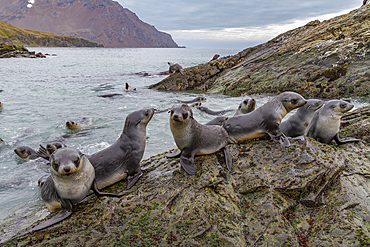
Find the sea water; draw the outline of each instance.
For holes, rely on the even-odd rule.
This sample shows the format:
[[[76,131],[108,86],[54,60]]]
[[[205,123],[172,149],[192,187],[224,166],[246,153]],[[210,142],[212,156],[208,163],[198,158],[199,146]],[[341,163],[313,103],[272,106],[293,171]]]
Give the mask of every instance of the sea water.
[[[167,109],[180,100],[187,100],[204,95],[208,100],[202,104],[213,110],[236,109],[244,97],[229,97],[221,95],[209,95],[184,92],[165,92],[149,90],[148,86],[163,80],[167,76],[158,74],[169,69],[167,62],[178,63],[184,67],[194,66],[208,61],[216,54],[223,56],[233,55],[240,51],[236,49],[119,49],[97,48],[28,48],[33,51],[51,54],[43,59],[16,58],[0,60],[0,99],[4,107],[0,114],[0,136],[4,141],[0,146],[0,242],[48,215],[48,212],[41,198],[37,182],[39,178],[50,173],[45,161],[40,158],[25,162],[12,151],[19,146],[28,146],[34,149],[53,141],[61,141],[68,146],[76,148],[86,154],[92,154],[105,148],[117,140],[122,131],[126,116],[134,111],[146,108]],[[154,115],[147,127],[147,141],[144,159],[163,152],[176,148],[169,126],[169,114],[166,112]],[[74,132],[65,128],[66,121],[79,121],[84,117],[93,118],[93,125],[88,129],[78,132]],[[206,123],[215,117],[193,109],[195,119],[201,123]],[[269,97],[256,97],[258,107],[268,101]],[[122,94],[122,96],[107,98],[97,97],[100,95],[113,93]],[[125,82],[137,90],[132,92],[124,92]],[[368,101],[354,100],[356,107],[367,105]],[[70,134],[70,138],[63,138],[65,134]],[[232,116],[234,111],[225,115]]]

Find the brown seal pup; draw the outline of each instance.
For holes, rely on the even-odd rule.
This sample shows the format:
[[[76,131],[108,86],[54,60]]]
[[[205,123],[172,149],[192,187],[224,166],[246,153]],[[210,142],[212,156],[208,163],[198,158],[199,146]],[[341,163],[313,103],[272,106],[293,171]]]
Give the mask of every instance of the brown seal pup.
[[[295,137],[302,136],[305,134],[306,130],[314,116],[316,111],[325,104],[323,100],[315,99],[309,99],[305,105],[301,107],[298,108],[295,114],[291,116],[280,124],[280,129],[285,136],[290,137]]]
[[[256,104],[256,103],[255,99],[249,97],[245,99],[239,105],[237,110],[234,115],[235,116],[243,114],[246,114],[251,112],[255,110]]]
[[[33,149],[27,146],[21,146],[14,149],[14,152],[21,158],[27,161],[30,160],[36,159],[40,157],[37,152]]]
[[[206,98],[202,96],[199,96],[191,100],[177,100],[177,102],[181,103],[185,103],[187,104],[196,102],[205,101],[206,99]]]
[[[296,108],[303,106],[307,102],[300,94],[292,92],[285,92],[280,94],[259,108],[247,114],[239,115],[230,118],[225,122],[224,127],[228,133],[231,140],[235,142],[240,142],[266,136],[267,135],[271,137],[275,141],[279,142],[282,146],[286,147],[290,146],[290,142],[280,130],[279,126],[282,120],[286,115],[287,113]]]
[[[178,72],[182,74],[180,75],[184,75],[184,72],[182,66],[176,63],[177,64],[174,64],[170,62],[168,62],[169,67],[170,65],[169,70],[170,75],[171,73],[175,73]]]
[[[226,146],[229,142],[228,134],[223,128],[222,126],[212,125],[203,125],[197,122],[193,117],[193,113],[190,107],[186,104],[181,104],[179,105],[175,105],[171,108],[170,115],[170,128],[176,144],[181,151],[180,158],[180,163],[181,165],[187,173],[192,175],[196,173],[196,167],[194,163],[194,156],[197,155],[210,154],[218,151],[222,149],[225,155],[227,169],[231,171],[232,167],[232,160],[231,155]],[[172,157],[174,156],[168,155],[166,157]]]
[[[338,145],[343,144],[350,142],[357,142],[360,140],[352,138],[345,140],[340,140],[339,135],[340,124],[340,120],[344,113],[349,111],[355,106],[347,101],[341,100],[331,100],[326,102],[323,107],[316,112],[310,124],[307,129],[307,136],[313,138],[319,142],[329,144],[334,139]]]
[[[192,107],[194,107],[210,115],[224,115],[225,113],[233,111],[234,110],[230,110],[228,109],[226,110],[214,111],[206,107],[202,106],[202,103],[201,102],[197,102],[192,105]]]
[[[127,189],[130,189],[142,175],[142,172],[140,166],[140,162],[144,153],[146,142],[146,127],[154,113],[154,108],[149,109],[144,109],[130,113],[126,118],[124,128],[121,135],[117,141],[107,148],[98,152],[88,156],[90,161],[95,169],[97,185],[99,189],[109,186],[127,177],[128,182],[127,185]]]
[[[79,130],[87,128],[91,126],[92,126],[93,122],[92,118],[88,117],[83,117],[80,122],[68,121],[66,123],[66,128],[70,129],[71,130]]]
[[[53,212],[61,209],[57,215],[50,219],[43,222],[30,231],[38,231],[55,224],[70,216],[72,212],[73,205],[78,203],[88,195],[91,189],[97,196],[103,196],[120,197],[125,194],[102,193],[97,189],[96,176],[94,168],[87,157],[78,150],[73,148],[62,148],[55,151],[50,158],[50,164],[51,175],[46,180],[41,182],[41,196],[50,212]]]

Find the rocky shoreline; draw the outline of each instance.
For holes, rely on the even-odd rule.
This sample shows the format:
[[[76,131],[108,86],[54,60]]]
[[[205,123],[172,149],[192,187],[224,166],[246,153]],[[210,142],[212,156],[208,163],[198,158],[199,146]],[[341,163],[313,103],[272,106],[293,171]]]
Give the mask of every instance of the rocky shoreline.
[[[62,223],[43,231],[17,236],[4,244],[10,246],[69,245],[91,245],[120,246],[124,245],[143,246],[159,245],[164,246],[252,246],[257,245],[272,246],[365,246],[370,240],[370,179],[370,138],[370,105],[348,113],[343,118],[341,137],[364,137],[360,143],[347,144],[339,146],[335,144],[327,145],[308,138],[303,141],[292,141],[291,147],[283,148],[277,143],[270,140],[254,140],[241,144],[229,146],[233,160],[233,172],[228,172],[225,166],[222,152],[198,157],[194,160],[199,170],[196,175],[190,176],[181,168],[177,159],[167,159],[163,153],[141,162],[144,174],[137,184],[121,199],[103,198],[92,198],[77,205],[73,215]],[[105,191],[118,193],[127,185],[125,181],[116,184]]]
[[[370,5],[366,5],[347,14],[324,21],[313,21],[302,27],[286,32],[267,42],[257,46],[246,49],[233,56],[214,59],[207,63],[184,69],[184,75],[177,73],[171,75],[155,85],[149,87],[153,89],[177,91],[178,90],[188,90],[237,96],[260,94],[277,94],[287,91],[295,91],[307,98],[330,98],[343,97],[370,96],[370,75],[369,71],[370,63],[370,36],[368,31],[370,27]]]
[[[14,45],[0,44],[0,58],[22,58],[20,57],[28,58],[46,58],[46,56],[40,52],[38,53],[30,51],[26,48],[23,46]]]

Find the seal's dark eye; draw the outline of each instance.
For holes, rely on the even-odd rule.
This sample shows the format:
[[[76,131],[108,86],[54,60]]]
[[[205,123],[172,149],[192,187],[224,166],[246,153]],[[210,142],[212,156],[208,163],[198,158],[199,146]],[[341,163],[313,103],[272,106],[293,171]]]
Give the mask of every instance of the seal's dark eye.
[[[340,108],[345,109],[346,108],[346,104],[345,103],[341,103],[340,106]]]
[[[56,171],[58,171],[60,165],[56,162],[54,161],[52,161],[51,164],[52,168]]]
[[[292,99],[291,102],[293,104],[297,104],[298,100],[296,99]]]
[[[79,157],[77,158],[72,162],[74,163],[76,167],[78,167],[80,163],[80,158]]]
[[[182,116],[183,114],[183,119],[187,119],[188,117],[188,113],[183,113]]]

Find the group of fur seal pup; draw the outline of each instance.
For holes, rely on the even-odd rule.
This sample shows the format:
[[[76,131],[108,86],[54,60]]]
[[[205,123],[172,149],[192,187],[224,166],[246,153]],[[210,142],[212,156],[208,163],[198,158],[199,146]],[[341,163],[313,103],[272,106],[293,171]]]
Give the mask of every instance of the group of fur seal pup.
[[[357,139],[339,140],[340,119],[343,114],[353,108],[353,104],[344,100],[331,100],[326,102],[316,99],[307,100],[299,94],[294,92],[285,92],[278,95],[262,106],[255,110],[256,101],[251,98],[244,99],[235,114],[229,118],[219,116],[210,122],[205,124],[198,123],[194,118],[193,111],[188,104],[206,98],[200,97],[186,103],[174,104],[169,111],[170,129],[179,152],[165,154],[169,158],[179,157],[180,164],[188,174],[193,175],[197,173],[197,167],[194,162],[194,156],[199,155],[210,154],[222,150],[225,157],[226,168],[230,171],[232,170],[232,157],[226,145],[233,143],[239,143],[249,140],[262,137],[269,137],[274,141],[278,142],[284,147],[290,147],[289,137],[295,137],[306,135],[313,138],[322,143],[330,143],[333,139],[339,144],[360,141]],[[142,175],[140,164],[145,149],[146,139],[146,127],[156,111],[152,108],[135,111],[129,114],[126,119],[122,133],[118,140],[107,148],[91,155],[82,154],[79,150],[54,143],[48,144],[44,150],[35,152],[39,156],[49,160],[51,174],[47,179],[40,178],[41,196],[50,212],[59,210],[58,214],[34,227],[31,231],[37,231],[58,223],[71,215],[73,206],[92,193],[98,196],[105,196],[120,197],[125,194],[102,193],[100,190],[126,178],[128,180],[127,189],[131,189]],[[280,122],[289,112],[297,108],[297,112],[284,122]]]

